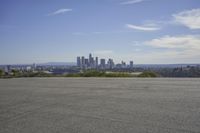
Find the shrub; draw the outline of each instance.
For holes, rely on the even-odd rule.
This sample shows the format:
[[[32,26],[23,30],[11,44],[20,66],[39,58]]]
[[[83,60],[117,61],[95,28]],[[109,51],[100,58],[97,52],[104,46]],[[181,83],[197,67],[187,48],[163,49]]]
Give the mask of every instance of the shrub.
[[[146,71],[138,75],[138,77],[158,77],[158,75],[154,72],[148,71]]]
[[[101,71],[91,70],[87,70],[89,71],[86,71],[80,74],[81,77],[104,77],[105,76],[105,72]]]
[[[117,72],[115,73],[109,73],[105,74],[105,77],[131,77],[131,75],[127,73]]]
[[[0,69],[0,76],[1,78],[4,74],[4,71]]]

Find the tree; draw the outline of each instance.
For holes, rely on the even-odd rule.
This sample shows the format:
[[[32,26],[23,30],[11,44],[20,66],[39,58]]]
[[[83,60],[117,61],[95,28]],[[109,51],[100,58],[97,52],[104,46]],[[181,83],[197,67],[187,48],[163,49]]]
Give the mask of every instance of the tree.
[[[4,71],[0,69],[0,76],[1,78],[4,74]]]
[[[137,76],[140,77],[157,77],[158,75],[154,72],[148,71],[146,71]]]
[[[13,76],[19,76],[20,72],[18,70],[14,70],[14,68],[11,72],[13,73]]]

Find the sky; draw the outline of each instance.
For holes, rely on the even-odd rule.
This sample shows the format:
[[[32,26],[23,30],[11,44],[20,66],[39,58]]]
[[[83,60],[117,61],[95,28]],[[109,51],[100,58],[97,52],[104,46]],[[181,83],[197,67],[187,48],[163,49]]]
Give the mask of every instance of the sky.
[[[200,0],[0,0],[0,64],[24,64],[33,63],[56,62],[75,62],[77,56],[87,56],[91,53],[100,58],[113,58],[116,63],[123,61],[128,61],[132,60],[137,64],[167,64],[190,63],[200,63]]]

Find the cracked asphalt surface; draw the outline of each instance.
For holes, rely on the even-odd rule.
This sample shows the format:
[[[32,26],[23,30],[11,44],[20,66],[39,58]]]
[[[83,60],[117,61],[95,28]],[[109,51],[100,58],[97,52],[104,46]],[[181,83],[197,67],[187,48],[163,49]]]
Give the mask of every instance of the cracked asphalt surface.
[[[200,79],[184,78],[148,78],[150,79],[142,78],[20,78],[16,79],[0,79],[0,133],[200,133]]]

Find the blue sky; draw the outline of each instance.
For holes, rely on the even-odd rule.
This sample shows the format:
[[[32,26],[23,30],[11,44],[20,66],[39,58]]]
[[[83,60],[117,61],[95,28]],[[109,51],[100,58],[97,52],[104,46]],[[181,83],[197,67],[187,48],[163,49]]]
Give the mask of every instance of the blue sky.
[[[87,56],[90,53],[101,58],[113,58],[115,62],[126,61],[133,60],[136,64],[159,63],[165,64],[172,63],[200,63],[200,0],[0,0],[0,44],[1,48],[0,57],[0,64],[32,63],[51,62],[71,62],[76,61],[76,56],[81,55]]]

